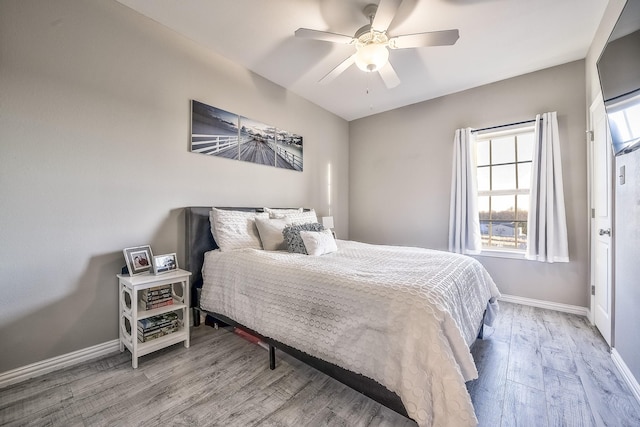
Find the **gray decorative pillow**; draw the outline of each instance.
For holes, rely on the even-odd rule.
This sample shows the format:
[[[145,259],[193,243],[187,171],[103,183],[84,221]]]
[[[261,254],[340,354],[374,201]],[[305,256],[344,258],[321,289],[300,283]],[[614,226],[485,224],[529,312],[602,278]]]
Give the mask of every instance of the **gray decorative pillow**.
[[[321,231],[325,230],[324,226],[319,223],[307,223],[305,224],[298,224],[286,226],[282,232],[289,252],[294,253],[307,254],[306,248],[299,231]]]

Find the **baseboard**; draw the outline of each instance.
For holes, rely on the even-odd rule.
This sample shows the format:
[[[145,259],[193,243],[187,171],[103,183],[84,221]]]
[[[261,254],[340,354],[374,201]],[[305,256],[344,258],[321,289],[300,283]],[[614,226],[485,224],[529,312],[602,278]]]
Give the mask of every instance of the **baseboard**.
[[[546,309],[589,317],[590,310],[586,307],[577,306],[553,302],[528,298],[503,294],[499,300],[512,303],[536,307]]]
[[[623,360],[618,352],[613,347],[611,354],[612,359],[614,363],[620,372],[623,378],[631,390],[638,403],[640,403],[640,385]]]
[[[79,364],[86,361],[111,354],[119,351],[119,340],[116,339],[111,341],[69,353],[49,359],[5,372],[0,374],[0,388],[14,384],[67,367]]]

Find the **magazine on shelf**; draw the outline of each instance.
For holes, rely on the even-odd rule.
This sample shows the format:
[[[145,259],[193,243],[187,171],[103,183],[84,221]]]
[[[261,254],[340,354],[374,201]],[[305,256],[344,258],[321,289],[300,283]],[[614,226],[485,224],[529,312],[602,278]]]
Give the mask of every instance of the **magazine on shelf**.
[[[162,324],[167,322],[180,320],[176,312],[170,312],[159,315],[147,318],[138,320],[138,327],[141,327],[143,329],[148,329]]]

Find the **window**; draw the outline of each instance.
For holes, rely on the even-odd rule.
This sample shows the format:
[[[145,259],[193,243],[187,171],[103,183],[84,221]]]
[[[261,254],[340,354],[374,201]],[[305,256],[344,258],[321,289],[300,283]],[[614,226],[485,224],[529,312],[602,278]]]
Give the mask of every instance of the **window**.
[[[534,137],[534,127],[530,125],[525,127],[511,128],[505,131],[476,134],[477,151],[478,206],[483,249],[491,249],[524,252],[526,248],[527,232],[527,223],[529,207],[531,171]]]

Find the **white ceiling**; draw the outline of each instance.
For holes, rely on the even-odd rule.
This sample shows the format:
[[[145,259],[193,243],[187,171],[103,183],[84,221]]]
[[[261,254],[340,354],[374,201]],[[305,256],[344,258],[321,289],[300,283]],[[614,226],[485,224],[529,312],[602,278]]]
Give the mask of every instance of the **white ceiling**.
[[[369,22],[362,12],[363,7],[379,0],[117,0],[122,3],[204,46],[347,120],[351,120],[538,70],[584,58],[609,0],[404,0],[388,30],[390,36],[458,28],[461,36],[454,46],[391,50],[390,61],[401,80],[401,85],[388,90],[377,73],[364,73],[354,65],[328,85],[316,82],[354,52],[355,47],[293,37],[295,29],[303,27],[353,36],[356,30]]]

